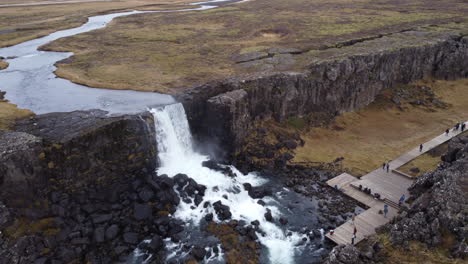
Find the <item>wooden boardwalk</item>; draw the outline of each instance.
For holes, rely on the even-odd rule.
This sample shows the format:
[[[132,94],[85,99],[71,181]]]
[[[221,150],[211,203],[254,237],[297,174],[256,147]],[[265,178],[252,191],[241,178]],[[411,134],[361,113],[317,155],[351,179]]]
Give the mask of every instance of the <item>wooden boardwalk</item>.
[[[448,135],[444,133],[423,144],[423,150],[419,152],[419,146],[401,155],[394,160],[390,162],[390,168],[389,173],[381,167],[359,178],[346,173],[340,175],[327,181],[327,184],[332,187],[336,186],[345,194],[369,207],[369,209],[360,214],[355,217],[354,223],[350,220],[335,229],[333,235],[327,234],[326,237],[338,244],[350,244],[355,226],[357,231],[355,243],[358,243],[367,237],[375,234],[376,228],[387,223],[398,214],[399,209],[398,202],[402,195],[409,197],[408,187],[412,184],[414,178],[397,170],[398,168],[419,156],[458,135],[461,133],[461,129],[455,130],[451,129]],[[380,199],[376,199],[360,190],[359,187],[363,188],[370,188],[373,194],[376,193],[380,194]],[[382,212],[385,204],[387,203],[389,211],[386,217],[378,211]]]

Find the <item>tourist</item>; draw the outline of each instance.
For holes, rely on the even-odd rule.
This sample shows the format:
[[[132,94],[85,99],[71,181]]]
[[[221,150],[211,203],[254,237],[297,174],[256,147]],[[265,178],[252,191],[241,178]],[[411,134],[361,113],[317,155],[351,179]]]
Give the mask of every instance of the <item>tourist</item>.
[[[353,246],[355,243],[356,236],[357,235],[353,234],[352,239],[353,240],[351,241]]]
[[[464,123],[462,123],[461,128],[462,133],[465,129],[466,128],[466,124]]]
[[[446,129],[445,134],[446,132],[447,137],[449,133],[449,129]]]
[[[386,218],[387,217],[388,209],[388,205],[386,204],[384,204],[384,211],[383,209],[384,213],[384,217]]]
[[[455,126],[455,129],[453,130],[458,130],[460,126],[460,125],[458,122]]]
[[[423,148],[423,144],[420,144],[419,149],[420,152],[422,152]]]
[[[388,174],[390,166],[388,162],[386,168]]]
[[[383,164],[383,168],[382,166],[383,170],[385,170],[387,163],[385,161]]]
[[[404,194],[403,194],[400,199],[399,202],[399,206],[401,206],[403,202],[404,202],[406,198]]]
[[[355,225],[354,228],[354,232],[353,230],[354,233],[352,234],[356,235],[357,231],[357,229]]]
[[[334,234],[334,230],[332,228],[330,231],[330,235],[333,235]]]
[[[340,188],[336,185],[335,184],[334,189],[338,191],[339,189]]]

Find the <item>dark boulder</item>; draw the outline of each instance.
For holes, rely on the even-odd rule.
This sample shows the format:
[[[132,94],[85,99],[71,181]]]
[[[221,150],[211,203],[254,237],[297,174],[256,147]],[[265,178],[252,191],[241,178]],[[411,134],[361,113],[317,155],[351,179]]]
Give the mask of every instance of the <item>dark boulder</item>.
[[[260,199],[266,196],[271,196],[272,194],[272,192],[270,188],[262,186],[257,186],[259,187],[251,187],[248,193],[252,198],[256,199]]]
[[[138,234],[133,232],[126,232],[128,233],[124,233],[123,237],[125,242],[129,244],[130,244],[134,245],[138,243]]]
[[[211,222],[213,219],[213,215],[214,214],[210,213],[206,215],[205,215],[204,219],[206,220],[204,221]]]
[[[232,215],[230,211],[230,210],[229,206],[223,205],[221,201],[218,201],[212,204],[218,217],[218,219],[222,221],[230,219]]]
[[[156,252],[160,250],[164,247],[164,242],[162,238],[160,236],[156,235],[151,239],[151,242],[146,246],[154,252]]]
[[[270,222],[273,222],[273,217],[270,209],[267,208],[266,210],[268,211],[264,214],[265,219]]]
[[[194,246],[192,249],[191,254],[197,261],[199,261],[203,260],[207,252],[206,251],[204,248],[198,246]]]
[[[134,206],[134,218],[137,220],[142,220],[150,218],[152,214],[152,209],[150,205],[144,204],[135,203]]]
[[[143,202],[148,202],[154,196],[154,192],[149,188],[148,187],[144,187],[138,194],[140,198]]]
[[[104,227],[97,227],[94,231],[94,240],[96,243],[100,243],[104,242],[105,238],[105,231]]]
[[[115,238],[118,234],[119,232],[119,228],[118,226],[114,224],[107,228],[105,234],[106,239],[111,240]]]

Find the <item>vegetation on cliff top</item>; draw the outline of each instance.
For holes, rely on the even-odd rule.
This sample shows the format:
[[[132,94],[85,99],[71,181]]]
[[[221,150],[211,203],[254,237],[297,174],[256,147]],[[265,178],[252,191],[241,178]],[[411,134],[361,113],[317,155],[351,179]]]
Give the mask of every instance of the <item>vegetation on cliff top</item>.
[[[457,1],[443,2],[428,0],[405,2],[400,1],[396,2],[357,0],[337,0],[317,1],[293,0],[289,1],[273,0],[257,0],[199,12],[190,12],[155,14],[144,14],[118,18],[105,28],[56,41],[44,47],[49,50],[72,51],[77,54],[70,59],[58,64],[57,74],[75,82],[97,87],[167,92],[174,92],[173,88],[186,87],[234,74],[270,70],[295,70],[300,69],[310,62],[311,52],[300,55],[278,54],[271,58],[271,62],[267,65],[260,61],[237,64],[233,59],[236,55],[269,50],[276,47],[285,48],[294,48],[306,51],[326,46],[333,47],[336,43],[354,39],[359,39],[399,31],[420,25],[457,19],[462,20],[468,6]]]

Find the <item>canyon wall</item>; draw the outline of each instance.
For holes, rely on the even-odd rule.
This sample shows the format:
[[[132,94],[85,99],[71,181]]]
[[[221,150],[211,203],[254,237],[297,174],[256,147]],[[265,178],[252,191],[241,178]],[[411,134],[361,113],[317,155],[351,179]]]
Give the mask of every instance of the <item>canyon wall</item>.
[[[0,151],[0,200],[13,207],[28,207],[32,199],[42,197],[52,190],[47,187],[52,185],[60,189],[72,191],[93,184],[104,184],[122,176],[145,176],[155,171],[157,164],[157,151],[153,116],[149,113],[108,117],[106,112],[98,110],[78,111],[67,113],[54,113],[35,116],[18,122],[15,132],[1,132],[0,137],[1,146]]]
[[[282,122],[291,117],[301,117],[314,112],[323,112],[335,114],[358,109],[371,103],[383,89],[427,78],[452,79],[468,77],[468,40],[465,33],[454,31],[445,32],[420,30],[398,33],[361,42],[346,47],[309,51],[298,56],[311,62],[304,72],[270,73],[239,76],[222,81],[205,84],[179,97],[186,107],[191,125],[196,135],[204,139],[215,140],[227,153],[229,158],[241,149],[243,141],[254,121],[272,119]]]

